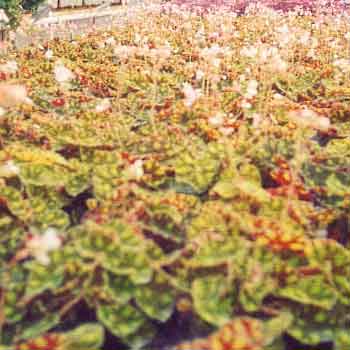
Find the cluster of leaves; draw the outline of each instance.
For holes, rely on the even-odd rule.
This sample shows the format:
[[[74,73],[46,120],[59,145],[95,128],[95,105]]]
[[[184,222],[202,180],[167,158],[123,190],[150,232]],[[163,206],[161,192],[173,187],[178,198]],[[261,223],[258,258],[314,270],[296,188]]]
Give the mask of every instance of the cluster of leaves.
[[[9,19],[9,25],[14,28],[18,26],[20,23],[21,17],[22,19],[23,10],[35,11],[38,7],[40,4],[44,2],[44,0],[0,0],[0,9],[4,9]]]
[[[21,15],[21,0],[1,0],[0,3],[0,9],[4,9],[9,18],[11,27],[12,26],[16,27],[19,23]]]
[[[350,186],[349,105],[349,84],[346,58],[334,65],[332,56],[345,57],[349,43],[344,37],[350,28],[346,17],[323,18],[315,30],[316,17],[285,16],[271,12],[239,17],[212,13],[202,16],[182,12],[150,9],[135,14],[133,22],[114,30],[78,38],[71,42],[55,40],[38,47],[30,47],[1,58],[2,68],[9,61],[17,61],[18,72],[2,72],[1,79],[26,85],[32,104],[17,105],[4,111],[0,120],[0,343],[3,349],[36,350],[97,350],[104,343],[104,333],[131,348],[153,348],[170,323],[177,337],[164,344],[167,348],[210,350],[268,349],[285,350],[285,333],[303,344],[314,345],[331,341],[337,350],[350,348],[350,252],[348,227]],[[204,338],[181,342],[174,326],[174,320],[189,320],[194,332]],[[258,56],[262,49],[267,55],[278,50],[289,69],[281,69]],[[53,230],[60,243],[33,248],[33,238],[39,240]],[[57,80],[54,69],[62,64],[75,76],[68,83]],[[289,46],[280,44],[282,26],[284,39],[287,25],[290,29]]]

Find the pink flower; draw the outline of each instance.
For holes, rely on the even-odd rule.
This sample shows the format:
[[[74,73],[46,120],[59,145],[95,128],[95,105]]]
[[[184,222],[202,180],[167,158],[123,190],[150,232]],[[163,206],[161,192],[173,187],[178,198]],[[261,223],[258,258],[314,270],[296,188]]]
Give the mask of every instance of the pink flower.
[[[110,107],[111,109],[111,104],[109,100],[110,99],[104,99],[102,100],[96,105],[95,110],[97,113],[101,113],[109,109]]]
[[[197,81],[202,80],[205,74],[202,70],[198,69],[196,72],[196,79]]]
[[[45,53],[45,58],[49,60],[53,58],[53,51],[50,49],[48,49]]]
[[[241,107],[244,109],[251,109],[252,107],[251,103],[247,102],[249,101],[244,100],[243,102],[242,100]]]
[[[257,95],[258,91],[257,90],[258,86],[258,82],[255,80],[250,80],[248,83],[246,95],[245,93],[244,97],[248,99],[252,98]]]
[[[185,83],[184,82],[182,91],[185,97],[185,99],[184,103],[186,107],[191,107],[196,100],[201,96],[201,92],[200,89],[194,89],[191,84],[187,83]]]
[[[211,125],[215,127],[219,127],[219,126],[223,125],[224,121],[225,121],[224,116],[222,113],[219,113],[209,118],[208,121]]]
[[[28,98],[27,93],[25,86],[21,85],[15,85],[3,83],[4,84],[0,84],[0,107],[5,108],[9,108],[14,107],[23,103],[28,104],[32,104],[32,102],[30,98]]]
[[[74,79],[75,77],[75,76],[72,71],[67,68],[61,63],[60,63],[55,66],[54,71],[56,81],[60,83],[68,82]]]
[[[4,72],[5,73],[13,74],[17,72],[18,70],[18,65],[16,61],[9,61],[4,64],[0,65],[0,71]]]
[[[33,257],[40,263],[44,265],[49,265],[50,261],[49,253],[60,248],[62,243],[58,235],[57,231],[53,228],[49,228],[41,235],[35,235],[28,240],[26,246],[29,255]]]
[[[331,125],[329,118],[321,116],[315,112],[309,109],[303,109],[301,110],[294,110],[289,112],[288,115],[289,119],[290,119],[297,124],[302,127],[308,128],[308,127],[316,129],[322,131],[328,131]]]
[[[128,169],[128,174],[129,172],[130,177],[138,180],[139,179],[144,175],[143,162],[141,159],[138,159],[130,165]]]
[[[19,168],[12,160],[8,160],[6,163],[1,166],[0,167],[0,177],[11,177],[19,174],[20,173],[20,169]]]

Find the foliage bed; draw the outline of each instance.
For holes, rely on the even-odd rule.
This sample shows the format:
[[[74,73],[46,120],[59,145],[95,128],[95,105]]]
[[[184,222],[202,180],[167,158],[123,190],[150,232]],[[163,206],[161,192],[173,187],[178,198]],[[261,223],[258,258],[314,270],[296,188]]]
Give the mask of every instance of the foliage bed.
[[[201,16],[174,8],[136,10],[132,23],[109,32],[95,33],[72,42],[56,40],[43,45],[22,50],[1,58],[0,76],[4,84],[25,85],[29,94],[21,102],[1,100],[0,139],[0,350],[96,350],[101,347],[116,350],[116,345],[150,349],[171,348],[191,350],[286,350],[288,338],[312,346],[326,342],[329,349],[343,350],[350,348],[350,258],[348,228],[350,189],[350,146],[349,19],[346,13],[334,16],[281,14],[266,9],[240,17],[218,11]]]

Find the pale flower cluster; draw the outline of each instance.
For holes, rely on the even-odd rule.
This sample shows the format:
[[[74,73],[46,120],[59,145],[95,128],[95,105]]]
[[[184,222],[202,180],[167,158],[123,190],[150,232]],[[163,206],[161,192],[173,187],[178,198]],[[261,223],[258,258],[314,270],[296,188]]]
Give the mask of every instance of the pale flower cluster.
[[[0,71],[6,73],[11,74],[15,74],[18,70],[18,66],[17,62],[12,60],[13,61],[8,61],[5,63],[0,65]]]
[[[156,48],[150,48],[146,45],[141,47],[136,46],[118,45],[114,47],[114,54],[119,60],[124,61],[131,57],[135,56],[139,56],[148,57],[154,60],[161,60],[159,59],[165,60],[171,57],[172,51],[171,47],[167,46],[164,46]]]
[[[184,95],[184,103],[186,107],[191,107],[196,101],[196,100],[202,96],[201,90],[199,89],[194,89],[192,85],[188,83],[185,83],[184,82],[182,91]]]
[[[29,104],[29,105],[33,104],[32,100],[28,96],[26,87],[22,85],[5,83],[0,83],[0,116],[4,115],[10,108],[15,107],[21,104]]]
[[[143,161],[142,159],[136,159],[128,168],[128,174],[131,179],[133,179],[137,180],[141,179],[144,174]]]
[[[61,62],[57,62],[54,68],[54,73],[56,81],[60,83],[65,83],[69,82],[75,78],[75,74],[69,69]]]
[[[49,227],[44,233],[40,234],[36,234],[30,237],[29,238],[26,243],[26,250],[29,256],[30,256],[37,260],[40,264],[45,265],[50,265],[50,253],[60,248],[62,244],[62,241],[56,229]]]
[[[252,59],[255,63],[265,67],[269,70],[279,72],[285,72],[288,68],[288,64],[285,59],[283,59],[280,52],[278,48],[274,46],[260,44],[256,45],[244,47],[240,50],[240,55],[244,57]]]
[[[330,129],[331,125],[330,119],[326,117],[322,116],[318,114],[314,111],[310,109],[306,108],[303,109],[290,111],[288,114],[288,118],[299,126],[301,127],[312,128],[322,131],[326,131]]]
[[[20,169],[18,165],[17,166],[13,160],[8,160],[2,165],[0,165],[0,177],[10,177],[19,175],[20,171]]]

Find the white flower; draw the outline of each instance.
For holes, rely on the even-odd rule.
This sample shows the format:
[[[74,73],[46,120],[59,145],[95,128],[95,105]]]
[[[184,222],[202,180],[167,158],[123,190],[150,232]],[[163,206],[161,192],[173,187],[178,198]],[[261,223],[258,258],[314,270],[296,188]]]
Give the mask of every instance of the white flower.
[[[249,80],[248,85],[248,89],[254,89],[256,90],[258,88],[259,84],[256,80]]]
[[[284,24],[283,26],[277,29],[277,33],[278,32],[282,34],[287,35],[289,34],[289,28],[287,24]]]
[[[258,82],[255,80],[250,80],[248,83],[247,87],[247,91],[244,97],[249,99],[257,95],[258,91],[257,90],[258,86]]]
[[[27,104],[31,104],[33,103],[29,97],[28,99],[26,87],[22,85],[11,84],[3,83],[4,84],[0,84],[0,106],[4,109],[14,107],[18,105],[23,103]]]
[[[323,131],[325,131],[329,130],[331,124],[329,118],[321,116],[315,112],[309,109],[304,109],[300,110],[295,110],[288,112],[288,116],[291,120],[297,124],[302,127],[308,127]]]
[[[109,37],[105,42],[105,44],[113,46],[116,44],[116,39],[115,41],[114,37]]]
[[[56,81],[60,83],[68,82],[73,79],[75,78],[75,76],[72,71],[67,68],[61,63],[60,63],[55,66],[54,71]]]
[[[135,38],[134,39],[135,43],[137,43],[141,42],[141,36],[137,33],[135,33]]]
[[[310,46],[313,48],[316,48],[318,45],[318,39],[314,37],[311,38],[311,42]]]
[[[310,33],[306,31],[302,34],[302,35],[299,40],[301,44],[306,45],[308,44],[310,37]]]
[[[258,49],[256,47],[252,46],[248,47],[244,47],[240,52],[241,56],[248,57],[248,58],[252,58],[256,57],[258,53]]]
[[[218,45],[217,44],[213,45],[209,48],[205,48],[201,50],[201,56],[206,57],[214,57],[221,53],[222,52],[222,48]]]
[[[346,59],[339,59],[333,62],[334,67],[335,66],[342,70],[344,72],[350,72],[350,60]]]
[[[312,58],[315,59],[316,57],[315,50],[312,48],[308,51],[307,56],[308,58]]]
[[[234,132],[234,128],[232,127],[221,127],[220,129],[219,127],[219,131],[225,136],[228,136],[232,134]]]
[[[129,166],[129,174],[132,178],[139,179],[144,175],[143,162],[141,159],[139,159],[137,160]]]
[[[216,44],[214,44],[209,48],[207,47],[201,50],[200,54],[204,60],[211,64],[215,67],[219,67],[221,62],[220,58],[228,54],[230,51],[229,47],[222,47]]]
[[[278,93],[275,93],[273,96],[273,98],[277,100],[281,100],[284,99],[284,96]]]
[[[20,173],[20,169],[19,168],[12,160],[8,160],[6,163],[1,166],[0,167],[0,177],[11,177],[19,174]]]
[[[0,108],[0,117],[6,114],[7,113],[6,109],[5,109],[1,107]]]
[[[248,101],[244,101],[241,103],[241,107],[244,109],[251,109],[252,107],[251,103],[248,102]]]
[[[124,60],[128,59],[128,57],[133,55],[138,51],[139,51],[137,47],[123,45],[119,45],[114,48],[114,55],[118,57],[119,59]]]
[[[149,50],[149,56],[150,56],[156,59],[167,59],[171,56],[172,52],[171,48],[165,46],[163,47],[157,48]]]
[[[252,116],[253,121],[252,122],[252,126],[253,128],[257,128],[261,125],[262,119],[261,115],[257,113],[254,113]]]
[[[220,58],[216,58],[211,61],[211,62],[214,67],[219,68],[221,63],[221,59]]]
[[[208,121],[212,126],[216,127],[221,126],[224,122],[224,115],[221,113],[220,113],[216,114],[216,115],[209,118]]]
[[[50,49],[48,49],[45,53],[45,58],[49,60],[53,58],[53,51]]]
[[[3,73],[13,74],[17,72],[18,70],[18,65],[16,61],[8,61],[7,63],[0,65],[0,71],[5,72]]]
[[[196,71],[196,80],[198,81],[202,79],[203,79],[204,75],[205,75],[203,71],[199,69]]]
[[[261,63],[265,63],[269,61],[268,60],[277,56],[278,54],[279,56],[278,49],[278,48],[273,46],[271,47],[269,46],[265,46],[261,48],[259,55],[259,59]]]
[[[344,36],[345,39],[350,40],[350,32],[347,32]]]
[[[328,233],[327,229],[320,229],[315,232],[315,236],[318,238],[327,238]]]
[[[101,100],[97,105],[96,104],[95,111],[99,113],[103,112],[107,110],[111,107],[111,103],[110,103],[109,99],[105,99]]]
[[[211,39],[218,39],[220,36],[220,34],[216,32],[214,32],[210,34],[209,37]]]
[[[187,83],[185,83],[184,82],[182,91],[185,96],[185,100],[184,102],[185,106],[190,107],[193,105],[193,104],[201,95],[200,89],[194,89],[191,84]]]
[[[270,67],[273,71],[280,72],[284,72],[288,69],[288,65],[287,62],[282,59],[279,54],[278,54],[273,57],[272,58],[270,63]]]
[[[60,238],[57,232],[54,228],[49,228],[41,235],[35,235],[28,240],[26,246],[28,252],[30,256],[34,257],[38,262],[44,265],[48,265],[50,262],[49,252],[56,250],[61,247],[62,243]]]

